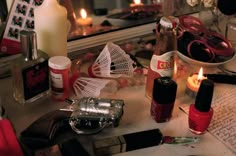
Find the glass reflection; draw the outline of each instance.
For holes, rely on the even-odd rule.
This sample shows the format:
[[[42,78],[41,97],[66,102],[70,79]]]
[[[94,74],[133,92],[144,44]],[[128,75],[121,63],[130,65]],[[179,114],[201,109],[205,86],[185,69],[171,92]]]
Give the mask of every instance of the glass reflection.
[[[185,0],[130,0],[60,0],[60,3],[67,8],[68,12],[68,20],[70,21],[71,27],[70,31],[68,35],[68,41],[95,35],[108,32],[122,29],[149,23],[154,22],[162,16],[165,15],[173,15],[175,16],[197,12],[200,9],[197,7],[192,7],[186,4]],[[81,14],[81,9],[83,10],[83,14]]]
[[[190,14],[199,11],[199,7],[195,6],[194,7],[187,4],[187,0],[58,0],[63,6],[67,8],[68,14],[68,21],[70,21],[70,30],[68,34],[68,41],[76,40],[78,39],[96,35],[104,33],[146,24],[154,22],[162,16],[165,15],[172,15],[177,16],[185,14]],[[13,1],[14,0],[2,0],[7,2],[8,9]],[[81,9],[85,10],[86,17],[81,17]],[[36,0],[41,2],[44,0]]]

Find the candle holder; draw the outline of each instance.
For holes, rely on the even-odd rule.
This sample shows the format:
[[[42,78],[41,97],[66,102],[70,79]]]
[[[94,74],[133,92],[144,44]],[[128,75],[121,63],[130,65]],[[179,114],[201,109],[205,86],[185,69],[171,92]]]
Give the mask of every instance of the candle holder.
[[[93,33],[93,29],[92,26],[87,25],[85,26],[80,26],[81,31],[81,35],[84,36],[85,36],[89,35]]]
[[[80,26],[81,30],[81,35],[85,36],[92,33],[91,30],[93,29],[90,29],[92,25],[93,20],[92,19],[92,18],[87,16],[87,13],[85,9],[81,9],[80,12],[81,18],[78,18],[77,20],[77,24]]]
[[[187,79],[186,87],[185,92],[185,93],[191,97],[192,98],[196,98],[197,93],[199,89],[201,82],[203,79],[207,79],[208,78],[204,76],[200,79],[198,78],[198,74],[191,74]]]

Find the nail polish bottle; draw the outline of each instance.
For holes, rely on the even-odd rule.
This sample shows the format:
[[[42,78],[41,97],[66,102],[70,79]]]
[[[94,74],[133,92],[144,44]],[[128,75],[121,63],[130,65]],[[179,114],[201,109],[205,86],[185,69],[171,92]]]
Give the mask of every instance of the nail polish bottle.
[[[196,97],[195,104],[193,104],[190,106],[189,115],[189,127],[190,131],[196,134],[202,134],[205,132],[209,125],[211,121],[213,114],[213,109],[211,108],[212,96],[213,98],[214,85],[213,81],[212,81],[208,79],[204,79],[206,80],[202,80],[199,90]]]
[[[152,117],[155,121],[159,123],[169,121],[171,117],[173,109],[176,96],[177,86],[176,82],[174,81],[169,77],[159,77],[161,78],[156,78],[154,81],[152,100],[151,106],[151,110],[150,112]]]

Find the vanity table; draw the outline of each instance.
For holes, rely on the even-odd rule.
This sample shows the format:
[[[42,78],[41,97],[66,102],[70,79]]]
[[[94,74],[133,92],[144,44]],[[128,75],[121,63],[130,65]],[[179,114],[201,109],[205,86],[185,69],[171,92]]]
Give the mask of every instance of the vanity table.
[[[145,85],[123,87],[113,94],[105,96],[108,98],[119,99],[123,99],[125,104],[124,109],[124,114],[120,122],[119,126],[115,128],[109,127],[106,128],[98,134],[90,135],[76,135],[76,137],[88,152],[93,156],[92,143],[95,139],[99,139],[131,133],[143,131],[152,129],[159,128],[164,135],[173,136],[197,136],[188,131],[188,115],[179,108],[181,106],[186,104],[189,105],[195,101],[185,94],[186,81],[187,77],[190,73],[189,72],[177,79],[178,89],[173,115],[170,121],[163,123],[157,123],[151,118],[150,111],[151,101],[145,95]],[[42,101],[33,103],[32,105],[27,105],[23,106],[15,102],[12,96],[12,92],[11,77],[9,77],[0,79],[0,95],[1,103],[6,110],[7,115],[16,131],[16,135],[19,137],[21,132],[41,116],[51,111],[63,108],[68,105],[64,102],[55,102],[50,97],[46,98]],[[234,156],[235,154],[225,145],[209,132],[199,136],[201,140],[196,143],[183,145],[175,145],[165,144],[148,148],[117,154],[117,156],[154,156],[158,155],[167,156],[199,155],[216,156]],[[156,24],[152,22],[146,24],[140,25],[127,29],[122,29],[120,30],[80,39],[68,42],[68,54],[70,58],[74,59],[78,57],[78,53],[82,54],[90,52],[90,48],[100,46],[102,47],[107,41],[120,42],[126,43],[126,41],[130,43],[132,41],[137,42],[140,38],[136,36],[146,35],[152,33],[151,31],[155,28]],[[220,84],[216,84],[215,90],[215,94],[226,88],[233,88],[233,85]],[[192,66],[187,63],[188,68],[192,68],[191,72],[198,72],[199,68],[198,66]],[[212,72],[218,69],[214,68],[207,69]],[[135,38],[134,40],[130,40],[130,38]],[[73,98],[75,96],[71,93]]]
[[[125,104],[124,109],[124,114],[120,122],[119,126],[115,128],[109,127],[106,128],[98,134],[90,135],[78,135],[76,136],[87,151],[93,156],[92,145],[92,141],[95,139],[99,139],[147,130],[158,128],[162,131],[163,135],[176,136],[195,136],[188,129],[188,115],[178,108],[184,104],[190,104],[195,101],[185,94],[186,78],[188,74],[186,74],[185,77],[181,77],[181,79],[177,79],[178,91],[172,118],[169,122],[161,123],[157,123],[150,117],[150,106],[151,102],[145,95],[145,85],[125,87],[120,89],[113,94],[107,95],[108,98],[123,99]],[[11,121],[16,131],[17,136],[19,136],[21,131],[30,125],[30,124],[41,116],[51,111],[65,107],[67,104],[63,102],[56,102],[47,97],[42,101],[28,105],[22,106],[14,101],[12,96],[11,77],[0,80],[1,89],[0,92],[2,103],[6,110],[7,116]],[[183,145],[175,145],[165,144],[148,148],[117,154],[121,156],[140,156],[147,155],[151,156],[158,155],[178,156],[183,155],[209,155],[220,156],[225,155],[230,156],[236,155],[232,151],[210,133],[208,132],[200,136],[200,141],[196,143]],[[233,85],[220,84],[216,84],[215,90],[215,94],[224,88],[233,88]]]

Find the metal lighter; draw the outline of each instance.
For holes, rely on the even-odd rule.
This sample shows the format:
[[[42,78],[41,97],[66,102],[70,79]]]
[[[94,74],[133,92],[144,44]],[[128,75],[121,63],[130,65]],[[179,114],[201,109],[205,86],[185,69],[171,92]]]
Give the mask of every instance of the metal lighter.
[[[70,100],[72,99],[66,99],[66,100],[70,105],[71,106],[72,114],[69,120],[69,123],[72,128],[76,133],[81,134],[91,134],[96,133],[100,131],[107,126],[112,125],[113,127],[117,127],[118,126],[120,121],[123,114],[124,101],[119,99],[107,99],[103,98],[83,97],[85,98]]]

